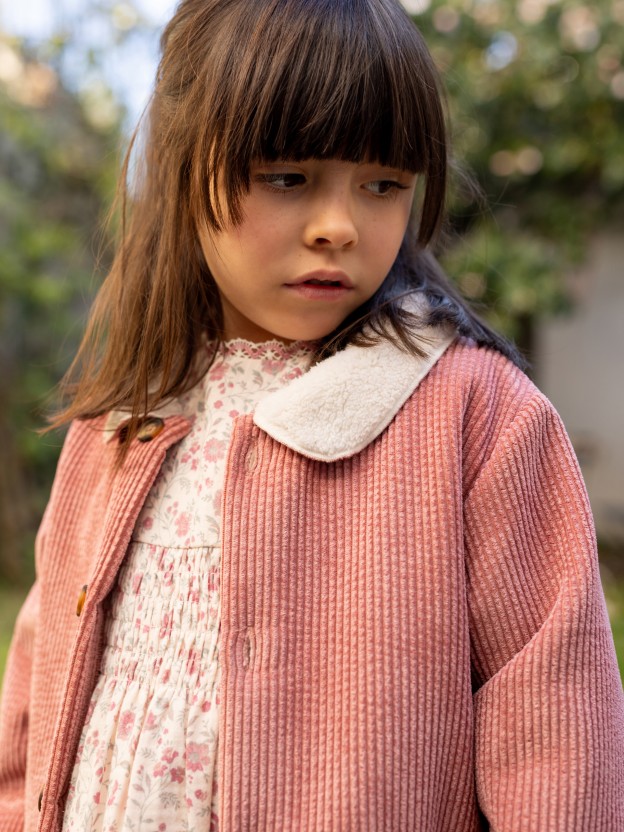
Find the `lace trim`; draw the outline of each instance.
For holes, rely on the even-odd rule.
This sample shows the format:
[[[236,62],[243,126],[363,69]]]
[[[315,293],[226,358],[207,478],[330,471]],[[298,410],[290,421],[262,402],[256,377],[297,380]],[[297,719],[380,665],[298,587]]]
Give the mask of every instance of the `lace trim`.
[[[264,342],[253,342],[240,338],[223,341],[219,345],[219,353],[223,356],[238,358],[242,357],[255,359],[259,358],[273,360],[286,360],[298,356],[310,356],[314,354],[315,346],[314,342],[298,341],[286,344],[276,339],[269,340]],[[212,345],[208,342],[208,349]]]

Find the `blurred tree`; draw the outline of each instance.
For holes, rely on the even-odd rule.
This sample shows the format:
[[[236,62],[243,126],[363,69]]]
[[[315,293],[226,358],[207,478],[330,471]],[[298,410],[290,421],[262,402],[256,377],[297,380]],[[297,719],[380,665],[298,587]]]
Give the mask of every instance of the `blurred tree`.
[[[459,189],[452,200],[452,228],[456,233],[443,262],[466,294],[489,309],[489,320],[512,336],[530,354],[535,319],[568,309],[571,299],[563,277],[583,258],[587,237],[604,224],[622,224],[624,200],[624,0],[594,0],[591,4],[576,0],[433,0],[404,0],[430,46],[447,85],[456,156],[466,161],[485,193],[488,206],[486,211]]]
[[[41,404],[65,369],[76,348],[91,295],[95,258],[94,231],[113,190],[116,170],[119,112],[105,124],[90,122],[80,101],[65,89],[57,74],[48,66],[26,56],[16,43],[0,39],[0,278],[0,450],[0,577],[29,577],[32,538],[48,492],[61,440],[57,437],[38,438],[35,430],[42,425]]]

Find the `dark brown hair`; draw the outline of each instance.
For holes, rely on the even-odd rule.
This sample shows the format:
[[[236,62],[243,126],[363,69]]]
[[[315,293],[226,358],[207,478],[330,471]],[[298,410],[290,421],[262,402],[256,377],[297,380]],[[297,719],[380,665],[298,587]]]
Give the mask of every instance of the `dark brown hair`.
[[[442,225],[449,163],[445,114],[438,76],[424,41],[398,0],[182,0],[161,38],[162,55],[147,116],[134,135],[123,166],[118,199],[122,215],[120,239],[113,265],[96,299],[83,343],[61,387],[70,402],[53,423],[92,417],[118,407],[133,413],[127,434],[130,439],[141,414],[194,385],[207,367],[195,359],[205,351],[205,338],[218,342],[222,335],[222,313],[218,292],[197,242],[196,227],[204,223],[218,231],[226,216],[237,222],[241,217],[241,199],[249,187],[249,169],[254,160],[333,158],[354,162],[369,160],[420,173],[424,186],[414,220],[392,269],[379,291],[318,346],[321,358],[351,342],[371,343],[363,328],[367,322],[376,336],[393,338],[405,348],[420,353],[417,322],[405,310],[400,299],[415,291],[426,295],[432,308],[428,323],[450,322],[461,332],[518,360],[512,347],[480,320],[451,286],[428,249]],[[217,183],[227,204],[219,204]]]

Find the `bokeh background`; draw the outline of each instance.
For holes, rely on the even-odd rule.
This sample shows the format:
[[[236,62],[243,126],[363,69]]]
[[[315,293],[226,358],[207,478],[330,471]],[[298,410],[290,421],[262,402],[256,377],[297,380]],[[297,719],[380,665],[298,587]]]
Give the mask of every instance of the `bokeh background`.
[[[596,520],[600,543],[601,571],[621,667],[624,674],[624,134],[624,0],[404,0],[427,39],[446,83],[458,167],[469,170],[482,189],[482,200],[463,185],[461,170],[451,196],[449,225],[440,255],[454,280],[495,325],[515,339],[531,362],[530,374],[562,414],[582,466]],[[51,392],[76,351],[90,303],[106,271],[111,250],[101,222],[111,202],[122,151],[148,99],[157,60],[159,31],[174,9],[171,0],[0,0],[0,679],[16,613],[33,578],[33,541],[48,495],[63,437],[59,434],[39,435]]]

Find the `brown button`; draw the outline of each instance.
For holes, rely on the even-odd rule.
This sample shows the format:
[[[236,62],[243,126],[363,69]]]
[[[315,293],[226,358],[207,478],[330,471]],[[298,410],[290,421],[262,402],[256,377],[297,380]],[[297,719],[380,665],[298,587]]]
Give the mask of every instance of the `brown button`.
[[[43,793],[43,789],[42,789],[39,795],[38,800],[38,811],[41,812],[42,803]]]
[[[245,456],[244,460],[244,464],[247,471],[251,473],[257,468],[258,462],[258,449],[255,440],[251,445]]]
[[[76,615],[80,616],[83,609],[86,598],[88,586],[86,583],[82,588],[80,593],[78,599],[76,610]]]
[[[164,428],[164,420],[158,417],[149,417],[143,421],[137,432],[137,438],[139,441],[144,443],[152,440],[161,433]]]

